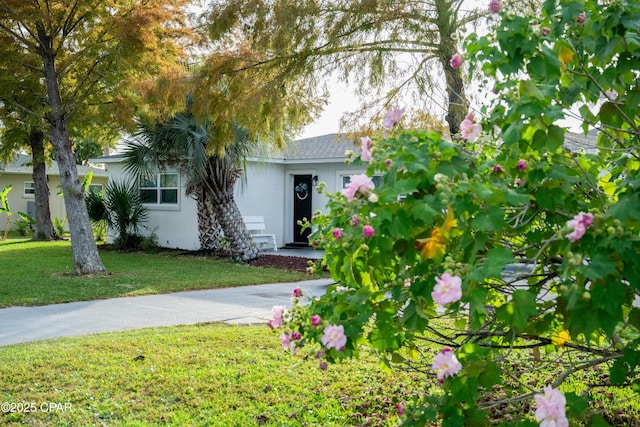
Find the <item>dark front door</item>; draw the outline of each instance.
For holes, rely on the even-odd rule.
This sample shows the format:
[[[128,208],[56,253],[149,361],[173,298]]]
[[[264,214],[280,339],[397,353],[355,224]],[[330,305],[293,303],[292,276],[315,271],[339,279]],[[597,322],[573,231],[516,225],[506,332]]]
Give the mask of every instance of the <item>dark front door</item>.
[[[312,210],[312,175],[294,175],[294,182],[294,243],[308,244],[308,235],[310,234],[311,230],[307,228],[304,232],[301,231],[303,227],[298,224],[298,221],[303,221],[304,219],[311,220]]]

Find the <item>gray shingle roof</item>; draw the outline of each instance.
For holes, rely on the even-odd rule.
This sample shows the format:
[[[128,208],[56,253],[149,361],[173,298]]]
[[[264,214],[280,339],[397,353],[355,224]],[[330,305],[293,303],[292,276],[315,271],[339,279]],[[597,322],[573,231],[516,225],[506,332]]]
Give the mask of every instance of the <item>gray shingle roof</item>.
[[[286,149],[277,151],[268,155],[255,155],[254,160],[270,162],[299,163],[315,163],[342,162],[346,158],[345,151],[351,150],[358,154],[360,148],[359,140],[355,139],[344,133],[334,133],[288,142]],[[579,151],[583,149],[587,152],[596,152],[597,136],[591,133],[586,135],[568,132],[566,135],[565,146],[572,151]],[[109,163],[123,161],[120,154],[90,159],[97,163]]]
[[[573,152],[578,152],[583,150],[587,153],[596,153],[598,149],[597,146],[597,134],[590,132],[586,135],[577,133],[567,132],[565,136],[565,141],[564,146],[568,149]]]
[[[32,174],[33,171],[32,166],[32,160],[31,156],[21,154],[16,156],[12,162],[6,165],[0,164],[0,171],[4,173],[13,174]],[[103,169],[94,167],[90,167],[81,165],[77,165],[78,175],[81,176],[86,176],[90,170],[92,171],[94,176],[108,177],[107,172]],[[59,170],[56,162],[47,163],[46,169],[47,175],[59,175]]]
[[[334,133],[325,135],[297,140],[288,143],[287,148],[284,152],[277,153],[273,157],[279,158],[290,161],[301,160],[341,160],[345,159],[345,152],[348,150],[356,151],[357,147],[354,140],[349,138],[347,134]]]

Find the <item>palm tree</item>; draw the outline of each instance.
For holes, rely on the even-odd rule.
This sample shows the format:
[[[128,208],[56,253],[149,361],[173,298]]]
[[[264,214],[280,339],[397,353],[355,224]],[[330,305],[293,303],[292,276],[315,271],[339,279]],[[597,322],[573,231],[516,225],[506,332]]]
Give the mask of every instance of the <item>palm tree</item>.
[[[246,261],[257,258],[258,249],[243,221],[241,213],[236,203],[233,190],[236,182],[242,175],[241,163],[246,159],[250,145],[246,133],[237,131],[234,140],[222,148],[222,152],[211,154],[206,151],[211,142],[212,129],[210,123],[198,123],[191,113],[181,113],[175,115],[165,123],[139,123],[139,128],[135,138],[128,144],[124,154],[126,170],[137,176],[148,173],[153,173],[168,167],[175,167],[187,178],[186,193],[197,201],[199,238],[202,249],[221,249],[222,233],[227,238],[231,255],[235,259]]]

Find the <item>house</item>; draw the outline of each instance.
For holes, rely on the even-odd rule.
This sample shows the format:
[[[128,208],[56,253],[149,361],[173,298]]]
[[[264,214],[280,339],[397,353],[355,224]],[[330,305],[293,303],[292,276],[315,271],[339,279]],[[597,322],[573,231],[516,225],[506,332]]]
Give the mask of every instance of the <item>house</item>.
[[[21,212],[35,218],[34,184],[32,176],[32,160],[30,156],[19,154],[11,163],[5,164],[0,163],[0,190],[11,184],[13,189],[7,195],[9,206],[12,213]],[[49,202],[52,220],[57,217],[62,221],[66,218],[66,211],[63,197],[59,193],[62,189],[57,163],[53,162],[47,165],[46,170],[50,194]],[[107,172],[103,169],[78,165],[78,173],[81,180],[85,178],[89,172],[93,172],[91,184],[91,191],[101,191],[107,182]],[[7,218],[7,214],[3,213],[0,216],[0,227],[4,228]],[[11,221],[20,217],[14,215]]]
[[[329,134],[295,141],[284,151],[261,158],[249,158],[245,182],[236,186],[236,201],[243,216],[261,216],[265,218],[266,234],[275,234],[277,246],[308,246],[307,236],[300,233],[299,220],[312,217],[314,210],[325,211],[329,198],[317,192],[317,184],[324,181],[326,192],[337,192],[345,188],[351,175],[365,172],[366,168],[345,163],[347,149],[358,153],[359,145],[345,134]],[[199,250],[196,201],[185,195],[185,182],[175,170],[166,170],[141,180],[140,189],[150,213],[146,226],[150,232],[155,233],[161,246],[189,250]],[[119,154],[90,160],[97,163],[105,163],[109,179],[130,180],[123,168],[123,159]],[[572,134],[576,137],[566,142],[575,150],[595,148],[595,139]]]
[[[344,134],[330,134],[296,141],[285,150],[264,158],[249,158],[244,182],[236,185],[236,202],[243,216],[261,216],[265,218],[266,234],[275,234],[278,247],[289,245],[308,245],[307,236],[301,234],[298,220],[312,217],[314,211],[325,209],[329,198],[318,193],[316,187],[319,182],[325,182],[327,192],[340,191],[349,181],[349,176],[355,173],[364,173],[365,168],[344,163],[346,150],[357,151],[357,145]],[[185,194],[185,181],[175,170],[165,170],[142,180],[140,188],[150,214],[146,226],[149,231],[155,233],[161,246],[189,250],[199,249],[196,202]],[[109,179],[120,180],[131,179],[124,170],[122,156],[116,155],[91,159],[92,162],[105,164]]]

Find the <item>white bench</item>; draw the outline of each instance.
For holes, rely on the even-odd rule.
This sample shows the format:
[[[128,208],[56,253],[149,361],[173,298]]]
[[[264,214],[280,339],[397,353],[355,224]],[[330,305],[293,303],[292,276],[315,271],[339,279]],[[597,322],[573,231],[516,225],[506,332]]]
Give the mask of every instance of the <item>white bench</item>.
[[[263,216],[244,216],[243,220],[253,239],[261,251],[264,248],[271,248],[276,252],[278,249],[276,241],[275,234],[265,234],[264,232],[266,229],[265,221]]]

